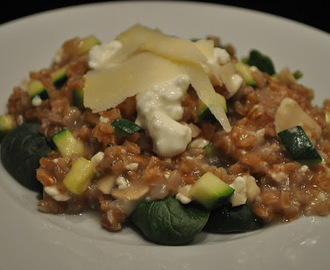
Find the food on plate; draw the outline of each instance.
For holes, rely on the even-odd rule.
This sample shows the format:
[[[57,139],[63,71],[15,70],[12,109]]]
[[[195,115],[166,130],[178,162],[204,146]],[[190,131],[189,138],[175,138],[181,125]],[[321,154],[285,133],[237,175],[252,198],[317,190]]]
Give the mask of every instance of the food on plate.
[[[297,81],[302,75],[301,71],[291,72],[287,67],[277,73],[272,58],[253,48],[247,57],[239,59],[232,45],[223,45],[217,37],[211,36],[204,39],[183,39],[137,23],[118,35],[115,39],[103,44],[93,35],[83,38],[78,37],[65,41],[54,57],[50,67],[30,72],[29,77],[14,89],[8,100],[6,113],[0,116],[1,158],[4,167],[18,182],[34,190],[42,187],[42,198],[37,205],[41,212],[55,214],[74,214],[89,209],[99,212],[102,226],[112,232],[120,231],[126,226],[134,226],[150,241],[166,245],[188,244],[202,231],[213,233],[239,233],[256,230],[270,224],[292,221],[303,215],[329,215],[330,113],[330,100],[326,99],[322,106],[312,105],[314,92]]]

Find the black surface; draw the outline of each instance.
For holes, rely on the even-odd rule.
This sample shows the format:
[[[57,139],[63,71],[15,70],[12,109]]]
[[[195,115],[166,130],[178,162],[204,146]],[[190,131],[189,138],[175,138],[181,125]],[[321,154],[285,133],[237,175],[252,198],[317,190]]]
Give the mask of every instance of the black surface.
[[[329,11],[329,1],[327,0],[307,1],[291,1],[289,0],[285,1],[267,0],[261,1],[245,0],[239,1],[234,0],[230,1],[203,1],[207,2],[217,3],[225,5],[236,6],[264,12],[291,19],[314,27],[329,33],[330,31],[330,23],[328,11]],[[1,24],[18,18],[44,11],[58,8],[87,3],[106,2],[101,0],[45,0],[10,0],[12,1],[4,0],[0,0],[0,22]]]

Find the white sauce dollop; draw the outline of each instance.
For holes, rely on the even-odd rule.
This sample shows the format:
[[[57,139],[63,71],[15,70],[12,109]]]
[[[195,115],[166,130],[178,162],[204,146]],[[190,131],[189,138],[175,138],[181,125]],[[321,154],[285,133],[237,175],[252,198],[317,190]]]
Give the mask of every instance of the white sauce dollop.
[[[113,40],[108,43],[103,44],[101,45],[97,45],[91,48],[89,55],[88,64],[90,68],[95,69],[99,69],[105,67],[107,63],[108,64],[111,63],[110,59],[114,56],[115,56],[118,51],[122,48],[122,44],[119,40]]]
[[[183,75],[171,81],[162,84],[153,86],[152,88],[138,94],[136,98],[137,102],[137,116],[136,123],[148,131],[151,138],[152,138],[154,151],[160,156],[165,157],[172,157],[185,151],[186,147],[192,141],[192,134],[191,130],[188,126],[177,122],[183,117],[183,109],[181,105],[182,98],[189,86],[189,76]]]

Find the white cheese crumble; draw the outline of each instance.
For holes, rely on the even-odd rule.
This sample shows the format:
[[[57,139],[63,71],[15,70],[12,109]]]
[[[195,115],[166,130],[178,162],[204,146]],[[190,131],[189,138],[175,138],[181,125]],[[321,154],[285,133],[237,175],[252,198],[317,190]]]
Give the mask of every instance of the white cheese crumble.
[[[97,165],[101,162],[104,157],[104,152],[99,152],[95,154],[91,159],[92,162],[96,165]]]
[[[225,85],[228,87],[229,87],[235,92],[239,89],[243,82],[243,78],[239,75],[235,73],[231,76],[230,85]]]
[[[32,101],[32,105],[36,107],[40,106],[42,104],[42,100],[39,95],[35,95],[37,96],[33,97]]]
[[[236,177],[234,181],[230,186],[235,189],[234,194],[231,196],[230,201],[233,207],[238,206],[246,203],[247,199],[247,189],[246,182],[244,177],[239,176],[237,177]]]
[[[203,148],[209,144],[210,142],[207,140],[203,138],[198,138],[194,140],[189,144],[189,147],[199,148]]]
[[[139,165],[138,163],[129,163],[131,164],[127,164],[125,167],[125,169],[133,171],[137,170]]]
[[[89,67],[93,69],[97,69],[105,67],[107,63],[110,63],[109,59],[111,59],[122,47],[122,43],[117,40],[113,40],[108,43],[103,44],[92,47],[89,53],[89,57],[88,62]]]
[[[215,49],[214,47],[214,62],[219,64],[222,65],[230,61],[230,56],[228,52],[224,49],[216,47]]]
[[[118,178],[117,176],[116,183],[118,187],[118,189],[124,189],[128,187],[129,185],[129,181],[125,178],[123,176],[119,176]]]
[[[271,174],[272,179],[277,182],[280,183],[282,183],[286,181],[288,177],[288,174],[285,173],[280,171],[281,172],[275,173],[275,172]]]
[[[232,206],[238,206],[244,204],[248,201],[253,201],[260,193],[260,189],[257,185],[254,177],[252,176],[247,175],[245,176],[240,176],[236,177],[234,181],[230,186],[235,189],[234,193],[230,199]]]
[[[62,59],[64,52],[64,50],[62,46],[61,48],[57,50],[53,58],[53,62],[56,63],[60,63]]]
[[[183,117],[183,109],[181,105],[181,100],[184,94],[187,90],[189,86],[189,76],[183,75],[171,81],[161,84],[153,86],[152,88],[138,94],[136,98],[137,102],[137,116],[136,123],[148,131],[149,134],[153,141],[153,146],[154,150],[159,156],[166,157],[172,157],[183,152],[192,139],[192,134],[191,130],[188,126],[177,122]]]
[[[307,165],[303,165],[300,169],[301,172],[305,172],[309,169]]]
[[[109,123],[110,122],[109,118],[101,116],[100,115],[99,121],[102,123]]]
[[[55,200],[58,201],[67,201],[72,198],[71,197],[68,193],[64,192],[60,192],[56,186],[54,185],[50,186],[45,186],[44,188],[44,192],[45,192]]]
[[[179,189],[178,193],[176,195],[176,199],[180,201],[183,204],[187,204],[191,202],[192,200],[191,196],[189,194],[190,188],[191,190],[192,185],[187,185]]]

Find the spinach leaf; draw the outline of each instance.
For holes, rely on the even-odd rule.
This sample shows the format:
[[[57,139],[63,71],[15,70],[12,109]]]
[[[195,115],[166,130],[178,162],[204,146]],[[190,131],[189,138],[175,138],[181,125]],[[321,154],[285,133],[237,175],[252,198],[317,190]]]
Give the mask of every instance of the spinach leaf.
[[[222,234],[233,233],[239,233],[256,230],[262,228],[264,224],[263,223],[260,218],[255,215],[249,206],[245,204],[240,206],[232,207],[230,203],[224,206],[214,209],[211,213],[208,221],[204,229],[204,230],[209,232]]]
[[[135,224],[150,241],[160,244],[167,245],[181,245],[190,242],[204,227],[208,219],[209,215],[208,211],[196,205],[191,204],[185,205],[181,204],[179,201],[172,197],[166,197],[165,199],[157,201],[147,202],[143,202],[137,205],[137,206],[130,216],[131,221]]]
[[[42,187],[41,183],[36,178],[36,170],[39,166],[39,161],[41,157],[45,157],[51,150],[47,140],[43,135],[39,133],[39,129],[40,125],[37,123],[27,123],[20,125],[8,132],[1,142],[1,160],[4,167],[11,175],[16,180],[25,187],[35,191],[41,191]]]
[[[267,56],[256,50],[251,50],[249,55],[250,56],[245,59],[242,61],[250,66],[256,66],[260,71],[268,73],[269,75],[273,75],[276,73],[275,70],[273,63],[270,57]]]

